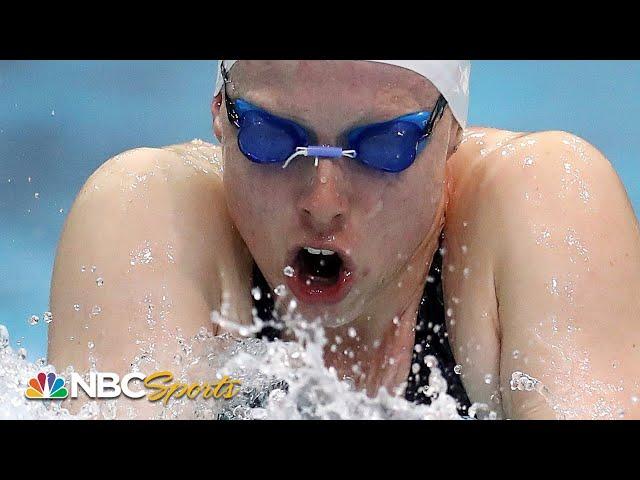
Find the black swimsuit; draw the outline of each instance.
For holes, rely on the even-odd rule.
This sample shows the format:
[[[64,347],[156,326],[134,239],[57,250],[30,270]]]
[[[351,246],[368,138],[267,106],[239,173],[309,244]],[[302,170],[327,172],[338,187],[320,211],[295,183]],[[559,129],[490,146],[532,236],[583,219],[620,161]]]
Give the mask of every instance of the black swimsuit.
[[[434,280],[426,283],[418,312],[415,333],[415,345],[420,347],[414,348],[412,364],[417,363],[422,367],[417,375],[410,373],[408,377],[405,398],[409,401],[421,404],[429,404],[430,400],[425,391],[428,385],[429,369],[424,362],[424,356],[433,355],[438,360],[438,366],[447,382],[447,393],[458,402],[458,411],[464,416],[471,404],[463,385],[460,377],[454,370],[456,363],[447,337],[441,276],[442,262],[442,256],[438,248],[432,262],[429,277]],[[273,321],[272,313],[274,308],[273,295],[266,295],[262,294],[259,300],[254,300],[254,306],[257,311],[257,316],[264,321]],[[258,267],[254,264],[253,273],[253,287],[259,287],[262,293],[272,291]],[[265,327],[258,336],[272,340],[278,337],[280,329],[272,327]]]

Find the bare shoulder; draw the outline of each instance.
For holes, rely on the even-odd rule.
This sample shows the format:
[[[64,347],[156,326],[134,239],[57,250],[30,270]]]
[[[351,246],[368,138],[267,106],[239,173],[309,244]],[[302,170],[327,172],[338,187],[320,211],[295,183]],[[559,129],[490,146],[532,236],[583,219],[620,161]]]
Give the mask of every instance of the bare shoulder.
[[[108,187],[114,185],[121,187],[120,191],[124,193],[127,187],[136,186],[149,180],[154,186],[170,185],[173,183],[204,176],[210,177],[204,182],[220,183],[222,170],[219,147],[202,141],[195,140],[191,142],[158,148],[145,147],[132,149],[116,155],[102,164],[90,177],[79,194],[85,194],[88,189],[100,190],[101,186]]]
[[[449,189],[454,205],[459,209],[464,203],[469,208],[496,207],[513,208],[517,206],[546,207],[556,209],[556,213],[573,210],[593,212],[604,206],[599,202],[616,201],[628,204],[624,188],[611,164],[605,156],[586,140],[565,131],[548,131],[527,133],[481,128],[472,128],[467,130],[458,152],[452,157],[449,172]],[[467,201],[471,195],[484,201],[471,204]]]
[[[56,322],[50,332],[49,354],[56,363],[82,365],[86,363],[86,342],[95,343],[95,351],[114,364],[123,367],[138,348],[133,340],[143,338],[158,340],[162,336],[156,329],[161,327],[163,332],[180,330],[189,336],[202,327],[212,328],[209,318],[211,310],[219,308],[222,291],[234,283],[239,284],[246,280],[250,267],[243,253],[243,245],[234,229],[226,208],[218,147],[204,142],[193,142],[162,148],[139,148],[124,152],[108,160],[92,174],[80,191],[66,220],[57,250],[51,288],[51,306],[54,316],[65,320]],[[123,346],[120,350],[111,348],[115,344]]]
[[[549,243],[548,237],[552,231],[562,232],[563,238],[571,232],[581,232],[590,238],[591,248],[608,251],[606,242],[611,242],[611,227],[615,226],[619,240],[626,237],[628,246],[638,239],[638,223],[623,185],[610,162],[597,148],[578,136],[562,131],[519,133],[485,129],[470,129],[465,136],[465,142],[452,159],[449,174],[448,230],[484,245],[485,254],[495,254],[494,265],[500,257],[506,266],[513,259],[508,256],[517,252],[525,257],[536,251],[536,245]],[[473,229],[463,229],[463,222],[471,222]]]
[[[228,228],[228,224],[217,147],[201,142],[196,145],[192,142],[163,148],[138,148],[123,152],[106,161],[90,176],[77,196],[64,227],[61,243],[61,247],[70,242],[74,244],[80,240],[87,246],[94,240],[108,243],[110,254],[122,255],[140,248],[143,243],[156,243],[162,239],[176,250],[188,240],[192,247],[202,247],[185,249],[180,253],[186,256],[184,260],[200,263],[211,249],[205,245]],[[94,245],[94,252],[99,252],[99,246]]]
[[[568,132],[552,131],[525,133],[472,127],[467,131],[462,144],[448,165],[448,202],[445,228],[446,268],[443,272],[447,303],[450,308],[452,345],[458,360],[469,367],[462,378],[471,396],[489,404],[498,387],[509,393],[510,372],[525,371],[544,382],[563,377],[563,373],[552,369],[564,363],[549,346],[563,345],[564,350],[589,351],[592,371],[612,383],[616,372],[606,370],[620,358],[636,358],[637,328],[640,306],[636,293],[640,287],[640,228],[624,187],[608,159],[590,142]],[[552,416],[543,404],[527,401],[526,395],[504,394],[502,399],[505,412],[513,418]],[[590,417],[595,410],[587,405],[584,410],[568,416]],[[571,405],[569,396],[558,403]],[[514,356],[511,352],[526,352],[527,356]],[[599,333],[607,330],[606,340]]]
[[[216,243],[221,249],[227,245],[219,239],[232,235],[231,223],[227,213],[222,181],[218,147],[199,141],[189,143],[160,148],[139,148],[123,152],[106,161],[88,179],[79,193],[66,221],[59,247],[59,256],[69,248],[90,250],[90,257],[105,256],[101,260],[107,264],[124,257],[129,257],[152,246],[165,253],[154,258],[155,269],[170,268],[177,271],[182,268],[191,273],[206,276],[205,271],[213,271],[218,258],[228,255],[210,247]],[[115,263],[126,267],[129,262]]]

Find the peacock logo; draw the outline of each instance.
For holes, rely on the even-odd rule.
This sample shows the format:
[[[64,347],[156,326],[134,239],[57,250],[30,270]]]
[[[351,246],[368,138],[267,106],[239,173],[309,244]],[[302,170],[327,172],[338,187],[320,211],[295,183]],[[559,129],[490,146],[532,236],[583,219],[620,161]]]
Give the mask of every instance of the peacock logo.
[[[65,379],[52,372],[47,374],[41,371],[36,377],[30,379],[28,383],[29,386],[24,395],[29,399],[65,399],[68,395],[68,390],[64,387],[65,383]]]

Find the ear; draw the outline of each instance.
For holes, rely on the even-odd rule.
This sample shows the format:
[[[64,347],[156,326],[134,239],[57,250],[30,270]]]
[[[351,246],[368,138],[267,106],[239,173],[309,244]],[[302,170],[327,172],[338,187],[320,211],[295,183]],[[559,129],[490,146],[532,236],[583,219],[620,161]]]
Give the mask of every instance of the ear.
[[[222,142],[222,122],[220,112],[221,114],[222,100],[222,91],[218,95],[213,98],[211,105],[211,111],[213,118],[213,130],[215,135],[219,142]]]

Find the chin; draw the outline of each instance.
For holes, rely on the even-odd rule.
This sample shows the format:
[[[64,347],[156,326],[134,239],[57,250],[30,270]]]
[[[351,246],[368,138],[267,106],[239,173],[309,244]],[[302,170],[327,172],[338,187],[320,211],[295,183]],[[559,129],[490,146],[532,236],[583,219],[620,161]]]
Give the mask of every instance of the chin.
[[[318,321],[323,328],[331,329],[338,328],[353,323],[358,316],[358,312],[354,312],[354,309],[342,308],[333,308],[321,307],[314,305],[305,305],[301,302],[297,300],[298,304],[293,317],[310,322]]]

